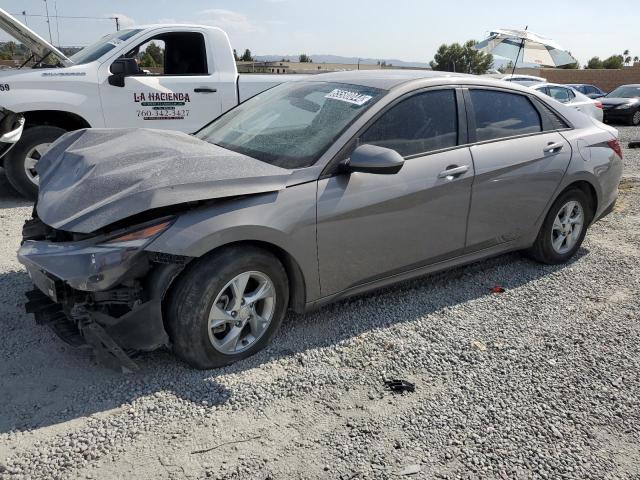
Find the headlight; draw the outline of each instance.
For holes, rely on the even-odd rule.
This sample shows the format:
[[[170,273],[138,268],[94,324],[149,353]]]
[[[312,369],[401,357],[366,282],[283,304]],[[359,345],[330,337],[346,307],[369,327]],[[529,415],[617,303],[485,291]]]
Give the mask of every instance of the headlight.
[[[616,107],[614,108],[616,109],[630,109],[632,106],[632,104],[622,104],[624,105],[620,105]]]
[[[103,242],[98,246],[115,247],[139,248],[144,246],[171,226],[173,219],[160,223],[142,228],[138,230],[131,231]]]

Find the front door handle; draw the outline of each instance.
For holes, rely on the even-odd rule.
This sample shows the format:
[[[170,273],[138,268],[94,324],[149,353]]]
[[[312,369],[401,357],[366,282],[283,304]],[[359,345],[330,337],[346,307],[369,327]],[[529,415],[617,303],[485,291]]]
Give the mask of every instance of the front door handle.
[[[438,178],[452,180],[458,176],[462,174],[468,172],[468,165],[459,166],[453,165],[448,167],[443,171],[439,173]]]
[[[561,151],[563,147],[563,145],[564,144],[551,142],[545,148],[544,146],[543,152],[546,153],[557,153]]]
[[[213,88],[203,87],[199,87],[194,89],[194,92],[199,93],[216,93],[217,91],[217,89]]]

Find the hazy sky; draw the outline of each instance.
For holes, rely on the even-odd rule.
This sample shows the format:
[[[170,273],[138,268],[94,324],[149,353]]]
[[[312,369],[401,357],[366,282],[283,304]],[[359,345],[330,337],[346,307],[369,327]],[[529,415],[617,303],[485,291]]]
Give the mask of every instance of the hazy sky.
[[[574,0],[500,1],[459,0],[439,1],[397,0],[114,0],[47,0],[50,15],[67,15],[104,17],[118,15],[125,27],[134,24],[177,22],[201,23],[219,26],[226,30],[234,47],[240,51],[249,47],[254,54],[329,54],[428,62],[440,44],[472,39],[481,40],[492,28],[522,28],[527,24],[531,30],[557,41],[583,63],[592,56],[604,57],[630,49],[633,56],[640,55],[640,28],[638,24],[638,0]],[[80,20],[60,19],[58,25],[52,20],[51,27],[54,43],[66,46],[91,44],[100,36],[116,29],[113,22],[101,20]],[[45,14],[44,0],[1,0],[0,6],[11,13]],[[28,25],[48,40],[49,32],[44,19],[28,17]]]

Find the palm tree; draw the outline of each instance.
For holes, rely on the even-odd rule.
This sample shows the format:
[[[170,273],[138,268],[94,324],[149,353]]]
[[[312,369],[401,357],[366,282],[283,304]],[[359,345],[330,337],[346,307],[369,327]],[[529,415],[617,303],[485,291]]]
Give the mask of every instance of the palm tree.
[[[633,59],[634,65],[640,62],[640,58],[639,56],[635,56]]]
[[[623,61],[625,66],[629,64],[631,61],[630,52],[627,48],[623,53]]]

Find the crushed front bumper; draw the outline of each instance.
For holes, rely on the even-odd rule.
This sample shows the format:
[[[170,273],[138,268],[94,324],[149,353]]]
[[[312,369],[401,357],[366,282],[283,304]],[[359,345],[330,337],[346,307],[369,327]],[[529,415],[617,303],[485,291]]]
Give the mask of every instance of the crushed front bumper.
[[[49,325],[62,339],[75,346],[92,348],[100,364],[125,371],[137,369],[130,356],[138,352],[151,351],[169,344],[162,317],[162,301],[172,281],[188,262],[187,258],[161,255],[143,250],[89,245],[83,242],[24,241],[18,253],[18,259],[25,267],[36,289],[27,293],[26,313],[33,313],[37,323]]]

